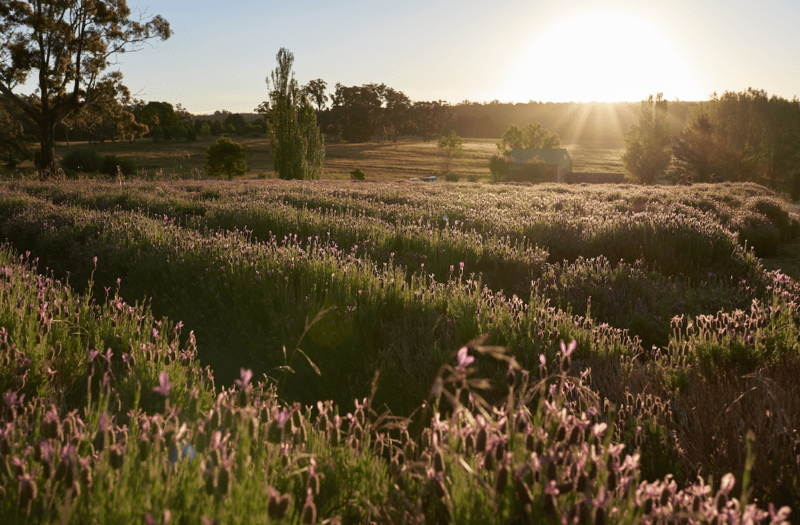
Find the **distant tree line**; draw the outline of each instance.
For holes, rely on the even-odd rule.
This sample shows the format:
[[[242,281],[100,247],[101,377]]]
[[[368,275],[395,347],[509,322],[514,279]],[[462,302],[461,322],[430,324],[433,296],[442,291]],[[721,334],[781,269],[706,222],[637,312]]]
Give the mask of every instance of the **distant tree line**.
[[[360,86],[345,86],[337,82],[334,93],[330,96],[326,94],[327,83],[321,79],[316,79],[303,86],[302,90],[315,107],[318,124],[329,137],[338,136],[343,140],[351,142],[381,142],[386,140],[397,141],[399,136],[419,136],[425,141],[436,139],[452,129],[453,119],[452,107],[444,101],[413,101],[401,91],[394,89],[383,84],[367,84]],[[266,116],[270,111],[269,104],[265,102],[257,108],[257,112]]]
[[[672,147],[677,172],[692,177],[694,181],[705,182],[716,180],[767,182],[771,187],[777,187],[780,182],[791,180],[796,188],[794,192],[800,193],[800,101],[796,98],[789,100],[774,95],[770,97],[765,91],[750,88],[741,92],[726,92],[719,97],[715,92],[710,101],[699,106],[687,123],[686,127]]]
[[[651,96],[641,104],[638,124],[632,125],[626,137],[627,149],[623,159],[626,169],[634,178],[643,183],[652,183],[666,176],[671,164],[675,176],[685,183],[730,181],[737,182],[749,181],[769,184],[773,189],[789,183],[793,185],[792,195],[795,200],[800,199],[800,101],[796,98],[789,100],[774,95],[770,97],[765,91],[750,88],[741,92],[726,92],[720,96],[713,94],[709,102],[697,104],[680,134],[672,134],[669,123],[669,104],[660,93],[655,99]]]

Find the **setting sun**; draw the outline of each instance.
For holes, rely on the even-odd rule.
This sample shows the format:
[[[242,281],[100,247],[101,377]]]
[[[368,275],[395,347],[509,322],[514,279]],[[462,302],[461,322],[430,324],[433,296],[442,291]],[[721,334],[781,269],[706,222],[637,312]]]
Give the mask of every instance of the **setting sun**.
[[[587,13],[563,21],[551,26],[542,33],[532,37],[529,49],[516,63],[509,77],[507,98],[518,100],[591,101],[606,102],[640,100],[650,93],[663,92],[670,98],[698,97],[698,86],[693,86],[688,67],[657,29],[647,22],[629,15],[612,13]]]

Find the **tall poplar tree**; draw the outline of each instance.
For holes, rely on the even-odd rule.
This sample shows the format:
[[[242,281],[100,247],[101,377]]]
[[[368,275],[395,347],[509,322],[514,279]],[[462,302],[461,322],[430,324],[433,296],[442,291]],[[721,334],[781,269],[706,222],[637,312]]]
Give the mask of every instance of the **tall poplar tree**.
[[[321,177],[324,159],[324,141],[317,123],[315,111],[295,79],[292,70],[294,58],[292,53],[285,48],[281,48],[276,56],[278,64],[276,68],[267,79],[267,84],[270,91],[270,130],[275,170],[281,179],[317,179]]]
[[[47,172],[55,172],[54,147],[55,126],[72,114],[88,106],[101,103],[106,94],[99,86],[106,78],[101,75],[115,54],[135,50],[148,39],[155,38],[167,39],[171,34],[168,22],[159,16],[146,20],[132,20],[130,11],[125,0],[4,0],[0,4],[0,91],[16,104],[37,124],[41,131],[41,167]],[[26,99],[13,91],[25,82],[31,74],[36,74],[38,83],[38,96],[33,99]]]

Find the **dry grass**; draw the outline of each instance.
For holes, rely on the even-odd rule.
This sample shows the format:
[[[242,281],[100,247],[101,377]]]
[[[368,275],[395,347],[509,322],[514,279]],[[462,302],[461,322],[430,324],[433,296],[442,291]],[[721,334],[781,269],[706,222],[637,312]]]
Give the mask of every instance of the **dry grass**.
[[[363,169],[370,181],[396,181],[442,174],[445,168],[444,156],[433,141],[401,140],[396,143],[389,142],[356,144],[331,142],[327,144],[323,179],[350,179],[349,172],[357,167]],[[113,142],[94,144],[72,142],[68,148],[65,143],[58,143],[56,150],[57,159],[75,148],[93,148],[98,154],[132,158],[140,169],[152,174],[160,170],[169,175],[188,175],[203,168],[206,148],[217,139],[206,137],[192,143],[184,141],[166,141],[155,143],[148,139],[140,139],[133,143]],[[565,144],[573,159],[575,171],[623,172],[620,156],[624,150],[624,144],[612,143]],[[495,139],[466,139],[464,143],[464,156],[454,160],[451,171],[461,176],[463,180],[489,180],[488,164],[490,157],[497,152]],[[248,145],[247,160],[250,171],[247,177],[254,178],[260,174],[274,177],[270,139],[233,137],[235,141]],[[0,176],[7,177],[33,171],[33,164],[29,161],[16,170],[0,169]]]

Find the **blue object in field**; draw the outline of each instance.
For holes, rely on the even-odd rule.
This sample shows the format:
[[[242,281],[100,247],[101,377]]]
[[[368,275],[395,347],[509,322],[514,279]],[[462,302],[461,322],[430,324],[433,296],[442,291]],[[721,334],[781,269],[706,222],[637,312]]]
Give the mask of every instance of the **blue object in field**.
[[[425,177],[421,178],[422,181],[427,182],[434,182],[438,179],[437,178],[436,176],[427,176],[429,177]]]
[[[181,447],[181,455],[180,459],[188,459],[189,462],[196,458],[196,452],[194,448],[191,444],[182,444]],[[178,452],[177,448],[174,444],[170,450],[169,455],[169,459],[172,464],[177,463],[178,459]]]

